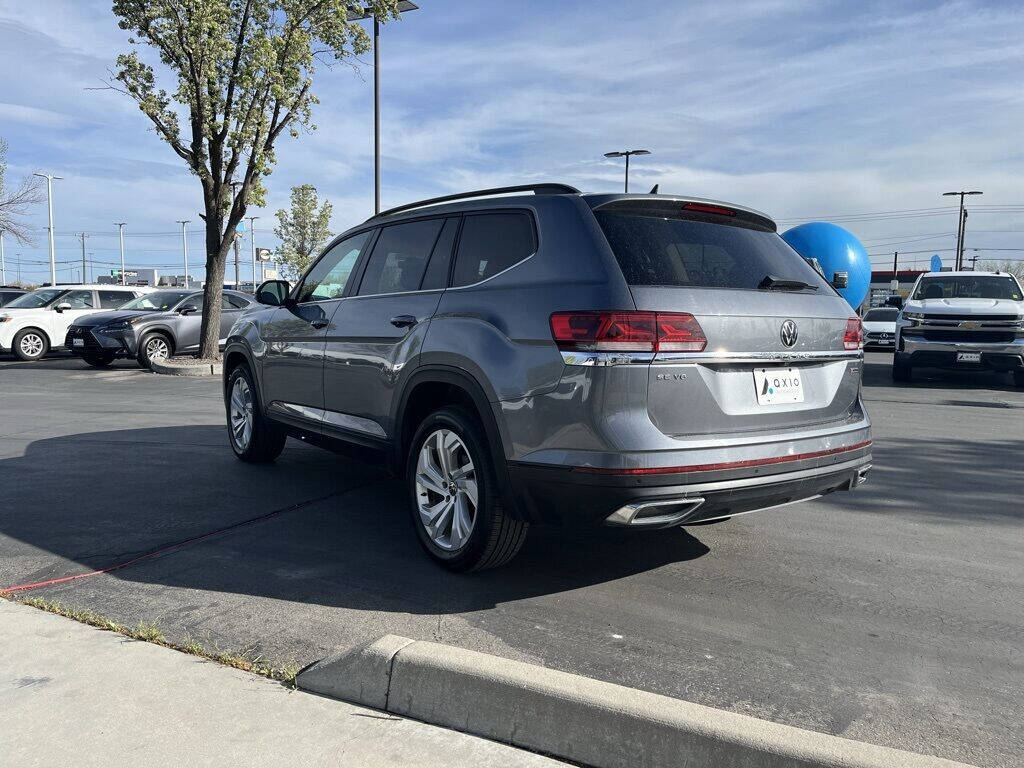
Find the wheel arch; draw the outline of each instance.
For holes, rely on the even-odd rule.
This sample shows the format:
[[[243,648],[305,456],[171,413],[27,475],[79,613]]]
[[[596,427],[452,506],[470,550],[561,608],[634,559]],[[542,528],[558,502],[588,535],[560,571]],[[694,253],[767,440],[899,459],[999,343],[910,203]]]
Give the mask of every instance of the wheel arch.
[[[406,383],[397,402],[392,422],[394,426],[392,449],[390,453],[390,467],[398,476],[403,474],[410,443],[419,424],[432,412],[446,405],[458,405],[476,414],[483,427],[505,508],[518,518],[518,508],[510,491],[506,456],[500,430],[482,385],[462,369],[433,365],[417,369]]]

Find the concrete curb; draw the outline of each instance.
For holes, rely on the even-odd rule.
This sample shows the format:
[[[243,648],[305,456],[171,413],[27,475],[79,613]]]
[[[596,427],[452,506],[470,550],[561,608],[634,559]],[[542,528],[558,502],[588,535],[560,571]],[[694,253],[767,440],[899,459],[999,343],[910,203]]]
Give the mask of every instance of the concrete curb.
[[[211,363],[204,361],[191,360],[187,358],[180,358],[164,361],[151,361],[150,366],[152,371],[159,374],[194,377],[211,376],[220,376],[222,372],[222,362]]]
[[[314,663],[296,677],[298,688],[360,704],[600,768],[681,766],[725,766],[741,768],[965,768],[963,764],[800,729],[542,667],[449,646],[388,635],[376,641]]]

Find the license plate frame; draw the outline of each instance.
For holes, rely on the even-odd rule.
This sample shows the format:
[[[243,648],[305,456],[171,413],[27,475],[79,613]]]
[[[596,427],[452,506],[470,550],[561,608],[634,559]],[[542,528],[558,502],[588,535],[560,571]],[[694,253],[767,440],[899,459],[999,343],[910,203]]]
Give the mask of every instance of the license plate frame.
[[[981,362],[981,352],[956,352],[956,362],[960,363],[977,364]]]
[[[795,404],[804,403],[804,390],[801,372],[798,368],[756,368],[752,371],[754,382],[756,400],[759,406],[769,406]]]

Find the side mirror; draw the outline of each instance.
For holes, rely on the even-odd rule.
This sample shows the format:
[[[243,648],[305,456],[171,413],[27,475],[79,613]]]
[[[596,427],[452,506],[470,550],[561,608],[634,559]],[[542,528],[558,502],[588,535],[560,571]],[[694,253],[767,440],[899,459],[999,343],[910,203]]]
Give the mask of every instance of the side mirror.
[[[198,307],[193,304],[186,304],[178,309],[178,313],[182,315],[188,315],[194,313],[198,311]]]
[[[64,302],[57,305],[54,310],[61,314],[63,311],[72,309],[72,305],[68,302]]]
[[[843,289],[848,287],[849,281],[849,276],[847,271],[837,271],[833,273],[832,284],[835,289]]]
[[[256,301],[262,304],[270,306],[279,306],[285,303],[291,288],[289,283],[284,280],[268,280],[259,285],[256,291]]]

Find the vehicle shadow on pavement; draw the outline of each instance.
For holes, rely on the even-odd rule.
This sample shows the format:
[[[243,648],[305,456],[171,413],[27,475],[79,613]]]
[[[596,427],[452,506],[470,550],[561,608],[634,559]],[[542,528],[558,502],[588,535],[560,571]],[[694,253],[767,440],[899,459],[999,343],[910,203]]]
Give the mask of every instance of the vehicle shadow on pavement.
[[[104,568],[155,550],[268,514],[267,519],[215,535],[115,572],[119,580],[383,611],[438,613],[471,611],[522,598],[571,590],[702,556],[710,550],[684,529],[654,532],[535,528],[517,558],[505,568],[471,575],[454,575],[433,564],[421,550],[408,517],[402,482],[388,477],[379,469],[289,440],[282,457],[272,465],[245,465],[230,453],[224,427],[201,425],[86,433],[31,442],[21,456],[0,461],[0,487],[4,488],[4,512],[0,516],[0,588]]]
[[[893,382],[891,372],[891,362],[879,362],[864,360],[863,383],[865,387],[894,387],[904,389],[971,389],[1016,392],[1024,394],[1024,390],[1016,387],[1010,373],[987,370],[966,370],[914,369],[912,382],[903,383]]]

